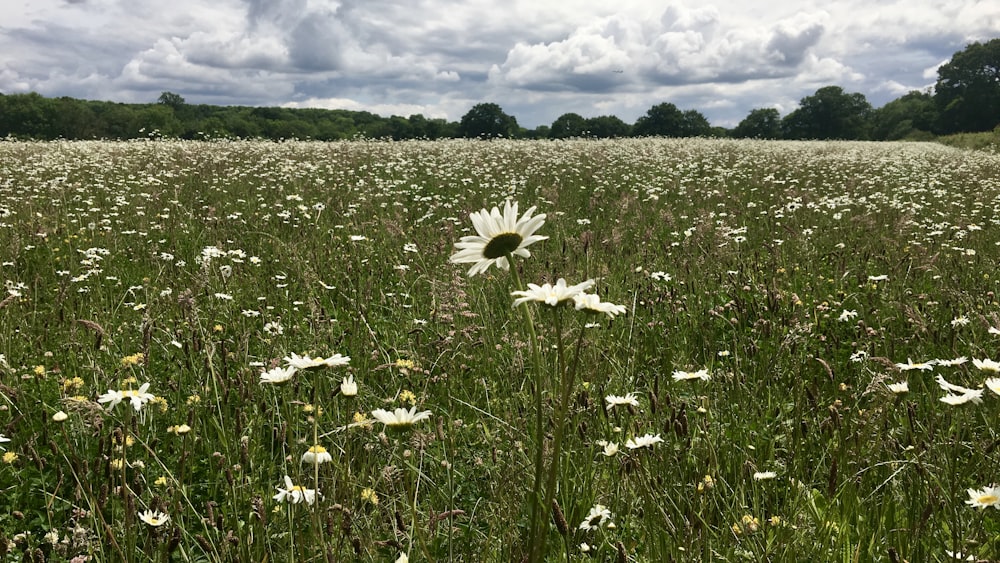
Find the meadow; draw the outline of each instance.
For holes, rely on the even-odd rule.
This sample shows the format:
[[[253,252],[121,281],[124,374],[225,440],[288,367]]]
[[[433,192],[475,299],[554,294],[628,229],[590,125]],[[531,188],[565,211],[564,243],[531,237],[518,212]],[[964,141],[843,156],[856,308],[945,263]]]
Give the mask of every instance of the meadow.
[[[903,561],[1000,560],[1000,271],[1000,155],[927,143],[780,142],[691,139],[631,139],[608,141],[265,142],[261,141],[0,142],[0,522],[0,554],[12,561],[519,561],[528,555],[541,466],[558,452],[552,500],[539,517],[548,561]],[[537,218],[529,257],[515,255],[511,272],[489,260],[483,272],[454,261],[457,243],[478,231],[469,215],[510,203]],[[515,309],[513,291],[562,279],[622,308],[617,312],[579,310],[565,291],[549,303],[529,289]]]

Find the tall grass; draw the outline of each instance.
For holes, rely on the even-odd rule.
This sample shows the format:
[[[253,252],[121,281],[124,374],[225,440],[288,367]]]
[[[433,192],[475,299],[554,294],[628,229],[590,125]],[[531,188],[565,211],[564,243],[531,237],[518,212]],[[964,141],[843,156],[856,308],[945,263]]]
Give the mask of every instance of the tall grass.
[[[629,308],[616,319],[566,316],[564,331],[587,334],[570,400],[555,497],[568,526],[548,526],[549,560],[935,561],[955,552],[1000,560],[1000,509],[969,506],[969,492],[1000,482],[999,396],[971,360],[996,358],[1000,307],[996,299],[1000,157],[929,144],[766,142],[687,139],[547,142],[0,142],[0,277],[7,287],[0,308],[0,434],[9,439],[0,468],[0,550],[14,561],[276,561],[409,560],[511,561],[525,556],[534,453],[532,344],[512,303],[510,277],[496,268],[474,278],[448,260],[456,240],[472,231],[468,213],[512,200],[549,215],[529,258],[515,263],[526,283],[595,280],[601,298]],[[351,356],[347,367],[298,372],[284,385],[261,384],[259,376],[293,354]],[[408,432],[387,431],[369,413],[404,406],[433,414]],[[136,412],[128,398],[112,408],[96,400],[110,391],[135,390],[145,382],[155,398]],[[947,405],[936,377],[984,393],[979,403]],[[319,492],[315,504],[275,501],[286,474],[296,486]],[[558,402],[554,380],[543,398],[546,451],[550,451]],[[555,366],[555,333],[538,329],[542,368]],[[318,441],[334,461],[314,466],[301,458]],[[604,397],[633,392],[640,405],[608,407]],[[170,520],[154,528],[138,518],[146,510],[163,511]],[[580,527],[597,504],[611,514],[588,530]],[[961,358],[967,362],[906,371],[907,364]],[[632,450],[626,441],[657,434],[664,442]],[[348,374],[360,385],[356,397],[339,392]],[[674,379],[674,373],[701,371],[710,379]],[[886,385],[904,381],[910,391],[896,395]]]

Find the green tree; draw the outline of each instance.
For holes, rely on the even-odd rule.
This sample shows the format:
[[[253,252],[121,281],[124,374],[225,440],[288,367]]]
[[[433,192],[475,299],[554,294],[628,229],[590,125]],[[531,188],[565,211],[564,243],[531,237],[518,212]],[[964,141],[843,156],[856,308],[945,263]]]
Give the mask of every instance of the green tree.
[[[131,129],[141,136],[157,136],[174,137],[179,135],[183,129],[183,125],[175,116],[173,110],[170,106],[156,104],[147,106],[135,113]]]
[[[176,111],[181,109],[185,104],[185,99],[178,94],[167,91],[163,91],[156,102],[170,107]]]
[[[803,98],[800,102],[800,106],[782,120],[783,137],[791,139],[868,139],[872,109],[863,94],[857,93],[847,94],[840,86],[829,86],[818,89],[814,95]]]
[[[631,127],[619,118],[612,115],[606,115],[590,118],[586,120],[586,129],[590,135],[596,138],[606,138],[627,137],[631,131]]]
[[[934,98],[940,114],[939,129],[942,133],[985,131],[991,130],[1000,124],[1000,37],[984,43],[972,43],[962,51],[955,53],[950,61],[939,68]]]
[[[636,136],[651,136],[684,137],[707,135],[711,132],[711,127],[708,121],[700,112],[693,110],[681,111],[674,104],[665,102],[651,107],[646,114],[637,120],[631,133]]]
[[[732,132],[732,137],[741,138],[777,139],[781,138],[781,119],[778,110],[773,108],[758,108],[750,111],[746,118],[741,121]]]
[[[678,133],[681,129],[684,118],[682,112],[672,103],[664,102],[650,108],[645,115],[640,117],[636,122],[633,128],[633,136],[679,136]]]
[[[679,136],[685,137],[700,136],[710,136],[712,133],[712,128],[709,122],[705,116],[696,110],[687,110],[682,113],[682,127]]]
[[[873,112],[872,121],[872,138],[876,140],[896,140],[914,136],[925,135],[933,131],[938,121],[938,113],[936,104],[932,95],[926,92],[912,91],[901,97],[892,101]]]
[[[33,92],[26,94],[15,94],[3,96],[3,102],[0,106],[0,138],[10,135],[18,137],[41,139],[52,139],[58,135],[54,130],[54,120],[56,112],[52,100]]]
[[[512,137],[518,129],[517,121],[514,117],[504,113],[501,107],[495,103],[480,103],[473,106],[461,119],[459,129],[461,135],[467,138],[481,138]]]
[[[558,117],[552,124],[549,133],[551,138],[560,138],[579,137],[584,136],[587,132],[586,120],[577,113],[566,113]]]

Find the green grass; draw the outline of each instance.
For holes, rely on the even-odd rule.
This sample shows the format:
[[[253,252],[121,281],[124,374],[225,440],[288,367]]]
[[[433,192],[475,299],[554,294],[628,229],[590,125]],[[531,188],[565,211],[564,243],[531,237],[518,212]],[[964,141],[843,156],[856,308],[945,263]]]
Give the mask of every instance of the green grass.
[[[946,145],[961,148],[977,150],[989,150],[995,152],[1000,148],[1000,130],[975,133],[960,133],[938,137],[937,141]]]
[[[990,376],[970,360],[998,357],[997,254],[1000,157],[927,143],[762,142],[688,139],[550,142],[0,142],[0,278],[7,286],[0,310],[0,434],[10,439],[0,469],[0,548],[10,560],[173,561],[392,561],[405,552],[411,561],[511,561],[524,555],[535,450],[533,372],[556,373],[551,311],[533,306],[542,364],[536,367],[508,273],[494,268],[475,278],[449,260],[455,242],[472,231],[469,213],[513,200],[548,216],[529,258],[515,262],[525,283],[596,280],[601,298],[629,309],[615,320],[562,311],[567,343],[583,332],[580,369],[571,393],[556,498],[569,525],[566,537],[549,525],[548,559],[756,561],[944,561],[949,550],[1000,560],[1000,510],[969,507],[967,491],[1000,482],[1000,396],[985,388],[981,404],[945,405],[936,374],[956,385],[980,389]],[[350,366],[298,373],[284,386],[261,385],[260,374],[291,354],[351,356]],[[407,433],[384,432],[381,424],[337,430],[372,411],[412,405],[433,415]],[[98,396],[147,383],[157,399],[136,412],[127,400],[108,410]],[[285,477],[322,495],[314,505],[275,502]],[[557,382],[542,379],[547,449],[556,431]],[[614,526],[587,531],[577,528],[597,503],[609,508]],[[317,467],[299,462],[317,434],[334,461]],[[968,363],[903,372],[894,364],[963,357]],[[640,407],[606,409],[604,396],[636,392]],[[171,520],[155,529],[137,519],[146,508],[164,511]],[[649,433],[664,439],[655,446],[629,451],[625,441]],[[673,372],[703,369],[711,380],[674,381]],[[337,393],[348,373],[360,384],[356,398]],[[906,380],[910,392],[895,396],[886,385]],[[622,451],[607,458],[599,441],[616,442]]]

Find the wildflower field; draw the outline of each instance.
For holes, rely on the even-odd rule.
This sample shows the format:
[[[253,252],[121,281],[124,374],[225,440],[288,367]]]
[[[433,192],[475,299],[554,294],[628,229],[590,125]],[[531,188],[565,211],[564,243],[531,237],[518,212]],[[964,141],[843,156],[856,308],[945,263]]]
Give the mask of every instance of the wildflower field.
[[[1000,155],[927,144],[634,139],[609,141],[271,142],[248,141],[0,142],[0,551],[9,561],[928,561],[1000,559],[1000,271]]]

